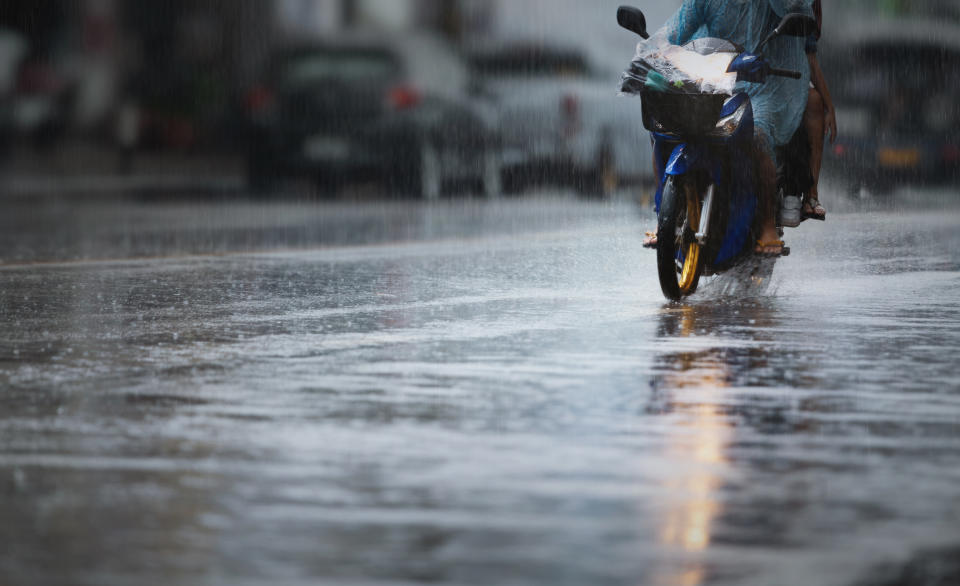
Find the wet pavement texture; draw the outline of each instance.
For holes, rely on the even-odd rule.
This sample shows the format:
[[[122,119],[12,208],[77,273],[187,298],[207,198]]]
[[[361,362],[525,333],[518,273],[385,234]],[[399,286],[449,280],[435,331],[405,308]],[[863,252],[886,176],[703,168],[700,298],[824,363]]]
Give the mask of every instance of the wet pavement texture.
[[[3,221],[0,280],[0,584],[571,584],[940,585],[960,579],[960,201],[949,193],[930,205],[836,206],[828,222],[787,232],[793,255],[777,262],[772,278],[756,284],[742,270],[703,282],[699,293],[683,304],[665,304],[657,286],[654,255],[640,248],[640,235],[654,220],[630,203],[586,203],[563,197],[435,203],[53,203],[13,206]]]

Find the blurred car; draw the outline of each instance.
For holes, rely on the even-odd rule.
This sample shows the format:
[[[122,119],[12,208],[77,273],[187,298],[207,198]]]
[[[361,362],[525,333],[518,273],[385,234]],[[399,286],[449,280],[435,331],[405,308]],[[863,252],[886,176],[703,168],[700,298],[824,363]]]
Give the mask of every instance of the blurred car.
[[[48,147],[63,135],[69,125],[74,86],[63,72],[64,67],[45,52],[30,48],[26,38],[18,32],[8,29],[0,29],[0,152],[8,149],[13,141],[19,139],[31,139],[36,147]]]
[[[831,45],[824,43],[821,58],[834,95],[841,138],[833,147],[833,155],[825,160],[826,171],[849,178],[853,187],[865,186],[874,191],[885,191],[901,182],[931,182],[960,179],[960,56],[960,27],[939,22],[915,20],[867,23],[846,31],[840,41]]]
[[[31,139],[36,147],[50,147],[64,135],[70,123],[74,96],[75,85],[45,55],[31,55],[21,64],[18,73],[17,85],[13,97],[13,121],[15,134]]]
[[[330,193],[346,181],[376,177],[382,179],[390,191],[408,193],[431,199],[439,197],[445,185],[455,181],[474,181],[488,197],[500,193],[499,145],[491,124],[492,115],[467,91],[466,65],[437,37],[419,35],[394,38],[348,38],[290,46],[279,51],[271,58],[261,85],[253,89],[245,99],[250,122],[247,167],[250,186],[256,190],[267,188],[280,178],[297,175],[313,177],[320,191]]]
[[[514,43],[469,48],[469,59],[476,89],[495,101],[499,118],[498,126],[503,144],[503,163],[506,176],[517,180],[510,183],[550,178],[571,181],[585,196],[608,197],[622,179],[648,176],[651,172],[651,149],[647,133],[643,128],[639,101],[618,96],[618,74],[601,75],[593,68],[584,54],[575,48],[537,44]]]

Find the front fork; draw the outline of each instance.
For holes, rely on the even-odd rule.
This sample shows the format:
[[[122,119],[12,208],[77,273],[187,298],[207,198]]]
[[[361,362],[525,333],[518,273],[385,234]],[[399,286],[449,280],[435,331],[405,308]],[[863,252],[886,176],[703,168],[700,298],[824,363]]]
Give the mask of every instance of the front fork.
[[[699,229],[695,235],[695,239],[701,247],[705,246],[708,240],[711,221],[713,204],[716,188],[715,184],[711,183],[708,187],[706,192],[701,210]]]

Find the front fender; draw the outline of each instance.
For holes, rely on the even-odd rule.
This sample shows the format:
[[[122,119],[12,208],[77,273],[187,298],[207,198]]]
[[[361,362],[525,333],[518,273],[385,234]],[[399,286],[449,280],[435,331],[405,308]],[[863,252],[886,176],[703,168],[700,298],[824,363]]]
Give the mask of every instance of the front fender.
[[[663,187],[668,177],[686,175],[695,171],[705,171],[715,184],[720,185],[723,177],[721,160],[715,156],[712,157],[707,145],[692,143],[681,143],[674,147],[666,162],[657,192],[655,196],[655,205],[658,212],[660,207]]]
[[[687,174],[698,167],[698,163],[703,159],[706,153],[705,149],[695,144],[688,143],[684,143],[675,147],[668,160],[664,174],[674,176]]]

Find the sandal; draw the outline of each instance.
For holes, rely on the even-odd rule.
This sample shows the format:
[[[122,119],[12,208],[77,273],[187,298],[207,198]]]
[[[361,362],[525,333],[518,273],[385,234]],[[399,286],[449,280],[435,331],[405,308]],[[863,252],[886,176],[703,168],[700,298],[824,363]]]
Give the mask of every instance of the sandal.
[[[822,221],[825,221],[826,211],[817,198],[813,197],[807,197],[804,201],[801,212],[804,219],[810,219]]]
[[[757,245],[754,251],[757,255],[770,258],[776,258],[788,254],[785,244],[782,240],[766,241],[757,240]],[[772,248],[776,248],[779,250],[767,250]]]
[[[657,234],[654,232],[648,231],[645,233],[645,237],[643,241],[642,247],[646,249],[656,249],[658,244]]]

